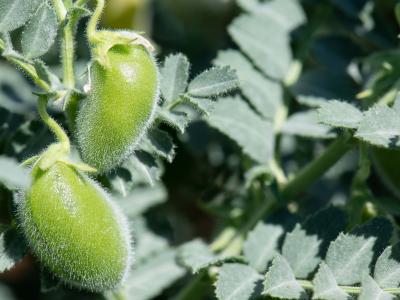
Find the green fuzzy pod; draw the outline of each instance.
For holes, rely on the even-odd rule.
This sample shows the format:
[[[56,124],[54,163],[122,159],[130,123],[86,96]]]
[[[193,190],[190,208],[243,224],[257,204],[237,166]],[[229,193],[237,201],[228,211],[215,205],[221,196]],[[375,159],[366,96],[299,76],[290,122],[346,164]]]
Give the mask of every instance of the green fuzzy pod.
[[[126,220],[120,211],[108,198],[107,194],[96,184],[86,176],[63,163],[57,162],[49,169],[37,175],[30,189],[18,202],[17,216],[21,227],[33,251],[45,267],[66,283],[81,288],[98,292],[118,287],[125,279],[131,264],[132,251],[131,240]]]
[[[90,89],[88,98],[83,100],[77,116],[77,139],[83,161],[96,168],[101,172],[105,172],[115,167],[134,150],[135,145],[145,132],[151,120],[158,96],[158,75],[157,66],[153,58],[144,47],[139,45],[129,46],[118,45],[111,48],[107,54],[110,67],[106,68],[97,62],[93,63],[90,70]]]

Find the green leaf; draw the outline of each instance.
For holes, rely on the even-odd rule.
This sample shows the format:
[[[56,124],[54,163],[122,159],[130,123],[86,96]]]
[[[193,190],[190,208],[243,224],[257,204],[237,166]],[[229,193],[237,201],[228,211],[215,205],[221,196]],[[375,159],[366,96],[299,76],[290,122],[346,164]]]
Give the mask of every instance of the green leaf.
[[[243,247],[243,251],[245,256],[248,260],[251,266],[255,268],[258,272],[263,272],[267,269],[268,264],[277,253],[278,244],[280,238],[284,232],[283,226],[278,225],[270,224],[260,221],[252,231],[248,235]]]
[[[21,41],[22,50],[25,56],[29,58],[33,58],[38,57],[46,53],[50,48],[53,44],[56,36],[58,28],[57,17],[55,12],[53,8],[47,2],[43,2],[43,3],[36,13],[32,18],[27,24],[22,34]]]
[[[379,257],[376,263],[374,270],[374,278],[381,288],[392,288],[400,286],[400,243],[395,244],[397,245],[387,247],[383,253]]]
[[[227,98],[219,99],[212,114],[208,117],[208,122],[212,127],[216,128],[237,143],[241,147],[244,152],[257,162],[267,162],[273,157],[274,141],[274,137],[272,124],[262,119],[254,112],[250,108],[243,100],[238,97],[233,98]]]
[[[254,298],[259,295],[259,288],[262,280],[262,276],[257,273],[254,269],[248,266],[241,264],[225,264],[219,269],[218,277],[216,283],[216,295],[219,300],[246,300]]]
[[[23,257],[27,254],[28,250],[25,241],[21,235],[17,231],[13,229],[9,229],[4,231],[0,234],[0,272],[3,272],[12,268],[16,264],[21,261]]]
[[[0,32],[8,32],[18,28],[24,25],[28,20],[32,16],[43,1],[44,0],[11,0],[0,0]]]
[[[367,275],[363,278],[362,284],[361,293],[358,299],[361,300],[391,300],[396,298],[392,295],[382,290],[371,276]]]
[[[160,71],[161,77],[160,87],[162,95],[166,102],[171,102],[177,100],[179,96],[185,92],[189,75],[190,64],[186,56],[182,54],[175,54],[167,57]]]
[[[52,90],[62,89],[63,88],[59,78],[55,75],[45,63],[39,59],[35,59],[34,62],[34,67],[40,78],[44,79],[50,85]],[[66,97],[71,95],[72,93],[71,91]]]
[[[129,217],[134,217],[139,215],[145,212],[150,208],[165,202],[167,199],[167,191],[163,186],[159,184],[155,184],[154,186],[148,187],[135,187],[130,190],[125,192],[125,195],[114,195],[114,200],[118,201],[125,214]],[[124,181],[121,177],[119,179],[124,189]]]
[[[316,235],[307,234],[306,230],[302,229],[301,225],[297,224],[293,230],[293,231],[287,234],[282,248],[282,254],[286,259],[290,265],[297,279],[298,278],[307,278],[310,273],[314,270],[321,261],[321,257],[319,257],[319,251],[320,241]]]
[[[169,245],[167,239],[161,236],[154,233],[149,227],[146,221],[147,220],[140,216],[130,220],[134,229],[132,232],[134,239],[135,245],[135,260],[134,269],[138,266],[140,266],[155,257],[161,253],[169,250]]]
[[[235,19],[228,28],[228,30],[233,39],[239,46],[243,52],[247,54],[260,69],[267,75],[277,79],[283,79],[288,72],[292,58],[291,49],[290,49],[288,32],[282,28],[280,24],[274,20],[266,18],[261,15],[249,15],[243,14]]]
[[[172,161],[175,156],[175,146],[171,137],[168,133],[164,131],[157,128],[151,128],[147,133],[147,137],[152,149],[155,153],[161,157],[165,158],[168,162],[172,162]]]
[[[213,110],[216,102],[212,99],[208,98],[204,98],[189,96],[184,96],[183,99],[191,105],[198,111],[208,117]]]
[[[245,10],[252,13],[257,14],[261,14],[266,18],[270,18],[274,20],[279,23],[282,28],[289,31],[297,27],[305,22],[306,18],[305,14],[301,6],[297,0],[274,0],[270,1],[248,0],[238,0],[238,4]]]
[[[359,126],[355,136],[360,139],[371,144],[387,148],[400,146],[400,117],[399,119],[400,114],[395,110],[387,106],[376,105],[367,111]]]
[[[4,89],[8,89],[11,93],[0,92],[0,106],[6,109],[11,112],[26,115],[32,118],[35,110],[36,102],[32,95],[31,87],[22,75],[14,68],[6,64],[0,63],[0,84]]]
[[[318,111],[319,121],[324,124],[329,126],[336,127],[356,129],[361,121],[363,117],[362,112],[354,106],[346,102],[334,100],[322,103]]]
[[[278,108],[282,105],[283,99],[283,93],[281,85],[278,83],[269,79],[256,70],[251,64],[239,51],[233,50],[228,50],[226,51],[220,51],[214,63],[218,65],[228,65],[235,69],[236,69],[240,82],[240,86],[243,93],[250,103],[261,115],[270,120],[274,120]]]
[[[175,262],[175,250],[170,250],[168,251],[164,251],[154,256],[134,269],[129,276],[125,285],[125,290],[127,295],[134,295],[135,300],[145,300],[152,299],[180,278],[185,274],[185,270]]]
[[[336,133],[332,131],[332,128],[324,124],[320,124],[318,120],[318,116],[317,112],[313,110],[302,112],[298,112],[291,115],[283,125],[280,131],[285,134],[294,135],[305,137],[312,138],[328,139],[336,137]]]
[[[235,71],[226,65],[225,67],[214,67],[202,73],[196,77],[189,83],[188,90],[188,94],[195,97],[211,97],[220,95],[230,91],[238,86],[239,82]]]
[[[16,190],[20,189],[25,190],[30,186],[31,179],[28,170],[22,167],[12,158],[7,157],[3,156],[0,156],[0,182],[4,184],[8,188],[12,190]]]
[[[341,233],[337,239],[330,245],[325,259],[339,285],[353,285],[361,282],[363,274],[369,273],[371,264],[376,256],[384,250],[392,234],[392,227],[390,222],[382,218],[376,218],[365,224],[356,228],[348,234]]]
[[[203,241],[197,239],[183,245],[179,251],[179,256],[182,264],[191,269],[193,273],[198,273],[202,269],[210,265],[216,261],[217,257],[213,254],[209,248]]]
[[[183,134],[188,124],[189,120],[189,119],[186,113],[182,112],[168,111],[163,109],[159,109],[157,114],[157,118],[162,122],[165,123],[170,126],[177,130],[181,133]]]
[[[347,300],[351,297],[339,287],[335,278],[328,266],[322,262],[319,267],[318,271],[313,280],[314,288],[313,299],[336,300]]]
[[[305,298],[306,294],[304,290],[300,284],[296,279],[293,272],[285,258],[281,255],[277,254],[274,259],[270,268],[267,273],[265,277],[264,284],[264,289],[262,294],[265,295],[281,299],[300,299]]]

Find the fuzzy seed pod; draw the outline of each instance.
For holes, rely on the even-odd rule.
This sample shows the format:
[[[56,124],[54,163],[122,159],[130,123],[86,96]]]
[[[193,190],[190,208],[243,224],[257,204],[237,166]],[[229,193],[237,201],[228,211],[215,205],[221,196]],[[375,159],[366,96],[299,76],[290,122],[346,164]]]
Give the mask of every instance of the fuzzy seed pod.
[[[81,288],[98,292],[118,287],[124,280],[131,265],[132,255],[131,239],[126,219],[119,209],[109,199],[107,194],[93,181],[73,168],[61,162],[57,162],[47,170],[36,174],[31,186],[24,196],[20,198],[17,204],[17,218],[26,238],[35,254],[46,268],[66,283]]]
[[[77,116],[77,139],[82,158],[84,162],[96,168],[100,172],[105,172],[115,167],[134,150],[136,144],[145,132],[152,118],[158,97],[158,75],[157,66],[154,59],[142,45],[116,45],[107,52],[108,68],[95,61],[90,68],[90,88],[88,98],[83,100]]]

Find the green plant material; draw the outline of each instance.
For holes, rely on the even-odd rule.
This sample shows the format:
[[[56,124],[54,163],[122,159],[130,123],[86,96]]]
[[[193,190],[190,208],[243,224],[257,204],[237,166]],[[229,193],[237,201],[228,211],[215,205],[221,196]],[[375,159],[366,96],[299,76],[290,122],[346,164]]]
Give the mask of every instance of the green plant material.
[[[125,286],[125,295],[135,295],[135,299],[142,300],[151,299],[163,290],[185,274],[185,270],[176,263],[175,258],[175,251],[170,249],[151,256],[149,260],[136,268],[129,277]]]
[[[322,103],[318,111],[318,117],[320,122],[329,126],[344,128],[356,129],[361,121],[363,117],[362,112],[352,105],[348,103],[340,101],[334,100]]]
[[[12,190],[24,189],[23,190],[27,189],[30,185],[31,180],[28,171],[22,167],[13,159],[9,157],[0,156],[0,183]]]
[[[111,67],[107,68],[94,61],[90,69],[90,89],[88,97],[83,102],[77,117],[77,138],[81,154],[84,161],[102,172],[107,172],[122,162],[134,149],[140,139],[144,134],[151,121],[158,97],[158,74],[157,67],[152,56],[141,46],[121,46],[117,45],[110,49],[107,55]]]
[[[277,254],[274,259],[270,268],[267,273],[265,277],[263,295],[271,296],[282,299],[299,299],[305,297],[305,291],[298,281],[297,281],[293,272],[285,258],[281,255]]]
[[[330,139],[336,137],[336,134],[329,126],[319,123],[318,118],[316,111],[310,110],[312,111],[300,112],[296,113],[290,116],[287,120],[283,125],[281,129],[282,133],[286,134],[302,136],[302,137]]]
[[[258,294],[255,291],[260,283],[262,278],[255,270],[248,266],[243,265],[239,264],[225,264],[219,271],[217,280],[216,285],[216,294],[217,298],[222,300],[235,299],[241,300],[242,299],[250,299]]]
[[[279,240],[284,232],[284,228],[280,225],[270,224],[262,222],[259,222],[254,229],[250,231],[245,242],[244,241],[243,250],[245,256],[249,261],[250,265],[260,272],[265,271],[269,263],[275,255],[279,244]]]
[[[14,1],[2,0],[0,3],[0,32],[8,32],[16,29],[20,27],[26,23],[43,1],[39,0],[26,1],[24,0],[18,0]]]
[[[400,153],[397,149],[371,148],[372,161],[374,166],[380,177],[379,178],[385,185],[396,197],[400,197],[400,188],[399,184],[400,180],[400,173],[397,166],[400,162]]]
[[[54,42],[57,32],[58,27],[56,14],[53,8],[45,1],[37,11],[30,21],[28,22],[22,35],[21,42],[23,52],[25,56],[29,58],[33,58],[38,57],[46,53],[50,48]]]
[[[242,147],[243,151],[253,159],[258,162],[269,162],[272,158],[273,154],[274,140],[272,124],[269,122],[264,120],[254,113],[247,104],[238,97],[233,98],[225,98],[218,101],[214,110],[208,119],[209,124],[224,133],[235,142]]]
[[[399,267],[400,265],[399,259],[400,255],[399,248],[400,248],[400,244],[398,243],[393,246],[389,246],[384,250],[377,260],[374,271],[374,277],[380,287],[384,288],[397,287],[400,285],[400,280],[398,274],[400,271]]]
[[[32,249],[44,266],[65,282],[71,285],[94,291],[102,291],[118,287],[126,279],[132,260],[132,250],[130,234],[125,218],[116,205],[112,203],[107,194],[94,182],[74,169],[59,161],[47,170],[36,175],[30,188],[26,193],[20,195],[17,204],[17,211],[18,221]]]
[[[3,272],[12,269],[15,265],[21,261],[28,251],[27,246],[23,237],[15,229],[9,228],[8,229],[2,228],[2,231],[0,235],[0,254],[1,252],[0,260],[0,271]]]
[[[242,54],[239,51],[233,50],[220,51],[214,63],[218,65],[227,65],[233,67],[237,72],[240,82],[240,86],[243,93],[249,101],[260,114],[268,119],[273,120],[276,116],[278,109],[282,106],[283,93],[282,88],[279,83],[272,80],[270,80],[261,74],[252,66],[250,61]]]

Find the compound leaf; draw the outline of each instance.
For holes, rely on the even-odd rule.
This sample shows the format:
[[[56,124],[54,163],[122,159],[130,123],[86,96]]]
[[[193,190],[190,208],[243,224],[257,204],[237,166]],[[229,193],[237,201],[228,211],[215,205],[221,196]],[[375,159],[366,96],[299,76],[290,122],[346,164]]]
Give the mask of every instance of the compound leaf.
[[[400,146],[400,122],[399,113],[395,110],[387,106],[380,105],[376,105],[370,109],[366,112],[364,117],[361,121],[355,136],[358,138],[371,144],[387,148]]]
[[[351,232],[347,234],[341,233],[337,239],[330,244],[326,257],[326,262],[333,274],[339,285],[353,285],[361,282],[363,274],[369,273],[370,266],[377,254],[381,253],[386,246],[392,234],[392,227],[389,221],[383,218],[376,218],[361,226],[356,228]]]
[[[332,128],[326,125],[319,123],[318,118],[317,112],[313,110],[308,111],[295,113],[291,115],[281,128],[281,132],[285,134],[294,135],[305,137],[315,138],[328,139],[336,137],[336,133],[332,131]]]
[[[38,57],[46,53],[50,48],[53,44],[58,31],[57,17],[53,7],[46,2],[44,2],[32,18],[27,24],[21,38],[21,44],[24,55],[29,58],[33,58]]]
[[[218,274],[218,278],[216,284],[216,295],[219,300],[246,300],[254,298],[258,296],[262,278],[254,269],[248,266],[241,264],[224,264],[220,269]]]
[[[282,28],[280,24],[274,20],[266,18],[261,15],[249,15],[243,14],[235,19],[228,28],[228,30],[233,39],[246,54],[252,59],[256,66],[260,68],[267,75],[277,79],[283,79],[288,72],[292,58],[289,42],[288,32]]]
[[[190,64],[186,56],[182,54],[175,54],[167,57],[160,71],[162,79],[160,86],[162,95],[166,102],[170,102],[176,100],[179,96],[185,92],[187,85],[189,74]]]
[[[32,16],[43,1],[44,0],[11,0],[0,0],[0,32],[8,32],[16,29],[24,25],[28,20]]]
[[[160,292],[169,286],[185,274],[185,270],[176,263],[175,258],[176,254],[174,250],[167,250],[169,251],[164,251],[152,257],[151,258],[135,268],[131,273],[126,282],[125,289],[127,295],[135,295],[135,300],[146,300],[151,299],[160,294]]]
[[[223,67],[214,67],[200,74],[196,77],[189,83],[188,90],[188,94],[195,97],[211,97],[220,95],[225,93],[237,87],[239,83],[236,73],[234,70],[227,66]]]
[[[362,282],[361,293],[358,299],[361,300],[391,300],[396,298],[392,295],[382,290],[371,276],[367,275],[366,275],[363,280]]]
[[[269,122],[264,120],[258,115],[250,109],[250,108],[243,100],[238,97],[233,98],[223,98],[218,100],[213,111],[208,118],[208,122],[211,126],[216,128],[237,143],[241,147],[244,152],[257,162],[267,162],[271,159],[273,154],[274,140],[272,124]]]
[[[270,120],[274,120],[278,108],[282,105],[283,97],[283,93],[281,85],[277,82],[271,80],[264,76],[253,67],[248,59],[238,51],[234,50],[219,51],[217,59],[213,62],[218,65],[229,65],[236,70],[240,81],[240,86],[243,93],[252,105],[261,115]]]
[[[304,290],[300,284],[296,279],[294,274],[288,263],[284,257],[278,254],[277,254],[274,259],[271,266],[268,271],[265,277],[263,295],[271,296],[276,298],[283,299],[299,299],[304,298],[306,294]]]
[[[397,245],[387,247],[384,251],[379,257],[376,263],[374,271],[374,278],[381,288],[392,288],[400,286],[400,243],[395,244]]]
[[[313,281],[314,287],[313,299],[336,300],[347,300],[351,297],[339,287],[335,278],[328,266],[322,262],[315,277]]]
[[[273,224],[269,224],[261,221],[256,226],[248,235],[243,247],[243,251],[245,256],[248,260],[251,266],[260,272],[264,272],[267,268],[268,264],[277,253],[278,243],[280,238],[284,232],[283,226]]]
[[[363,117],[362,112],[354,106],[346,102],[334,100],[322,103],[318,110],[319,120],[320,122],[329,126],[336,127],[356,129]]]

